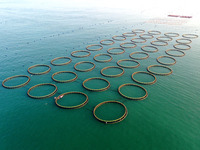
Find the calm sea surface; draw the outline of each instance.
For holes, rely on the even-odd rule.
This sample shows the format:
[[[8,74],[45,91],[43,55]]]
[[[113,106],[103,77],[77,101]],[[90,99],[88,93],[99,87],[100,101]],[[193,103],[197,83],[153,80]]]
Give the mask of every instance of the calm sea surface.
[[[149,17],[145,17],[141,14],[131,13],[119,10],[114,12],[108,10],[86,9],[49,9],[17,7],[1,3],[0,8],[0,50],[1,54],[0,63],[0,81],[2,82],[5,78],[16,75],[27,75],[31,77],[29,84],[21,88],[13,89],[7,89],[1,86],[0,89],[0,150],[48,150],[53,149],[85,150],[100,149],[120,150],[124,149],[151,150],[199,150],[200,146],[200,100],[199,96],[200,88],[200,38],[192,39],[191,49],[185,52],[185,57],[173,57],[177,60],[176,64],[169,67],[174,71],[170,76],[160,76],[156,75],[157,79],[156,83],[152,85],[142,85],[148,92],[148,96],[145,100],[141,101],[128,100],[120,95],[117,90],[120,85],[127,83],[131,83],[138,84],[131,79],[132,72],[141,71],[146,71],[148,65],[159,64],[156,60],[157,56],[166,55],[165,50],[172,49],[177,39],[181,38],[183,34],[191,33],[199,35],[199,26],[194,24],[172,25],[147,23]],[[96,62],[93,58],[96,54],[107,53],[107,50],[112,47],[119,47],[122,42],[129,42],[133,37],[129,37],[124,41],[117,41],[112,45],[103,45],[103,49],[99,51],[91,51],[90,57],[80,58],[72,57],[71,52],[77,50],[85,50],[86,46],[93,44],[97,44],[104,39],[112,39],[112,36],[132,31],[134,29],[142,29],[146,31],[155,30],[160,31],[162,35],[155,35],[153,39],[149,39],[144,43],[137,43],[137,47],[133,48],[125,48],[126,52],[120,55],[112,55],[113,58],[111,62],[105,63]],[[129,53],[137,51],[142,52],[141,47],[145,45],[151,45],[150,42],[168,32],[172,32],[179,33],[179,37],[173,37],[173,41],[169,41],[167,46],[157,46],[159,51],[155,53],[149,53],[149,58],[144,60],[137,60],[141,65],[137,68],[124,68],[125,73],[122,77],[113,78],[105,77],[100,74],[101,69],[108,66],[117,66],[116,62],[121,59],[129,59]],[[100,122],[95,119],[92,112],[95,106],[101,102],[109,100],[113,100],[121,102],[125,104],[128,110],[128,115],[122,122],[115,124],[105,124]],[[54,97],[66,92],[77,91],[83,92],[88,95],[89,100],[88,104],[81,108],[72,110],[62,109],[56,106],[54,101]],[[58,88],[58,92],[53,96],[49,98],[39,100],[28,97],[27,92],[30,87],[41,83],[54,83]],[[111,86],[108,90],[100,92],[94,92],[83,89],[82,82],[89,77],[101,77],[106,79],[110,82]],[[100,107],[96,113],[101,119],[114,119],[120,117],[124,112],[123,107],[115,104],[109,104]],[[59,71],[73,71],[79,76],[76,81],[68,83],[57,83],[51,79],[51,75]],[[31,76],[27,71],[29,67],[36,64],[43,64],[50,65],[51,70],[48,74]],[[90,61],[96,64],[95,69],[89,72],[79,72],[74,69],[74,65],[81,61]],[[77,95],[68,95],[59,103],[65,105],[76,105],[84,101],[84,97]],[[54,66],[49,63],[54,58],[64,56],[70,57],[73,61],[69,64],[64,66]],[[123,87],[122,92],[129,96],[143,96],[144,92],[137,88],[133,87]],[[55,89],[51,87],[46,86],[35,89],[30,93],[38,96],[47,94]],[[86,86],[93,88],[105,87],[107,83],[97,80],[87,82]],[[25,79],[21,78],[6,82],[6,85],[12,85],[22,83]],[[136,78],[141,81],[152,81],[151,77],[143,75],[141,76],[137,75]],[[112,69],[104,71],[109,74],[121,73],[119,70]],[[64,79],[73,78],[73,76],[66,76],[58,75],[56,79]],[[166,70],[162,68],[152,68],[153,71],[165,72]],[[122,65],[137,65],[130,62],[121,62]],[[92,66],[87,65],[77,66],[82,69]],[[101,56],[96,59],[103,60],[108,57]],[[44,68],[35,69],[31,71],[42,71]],[[65,61],[58,60],[57,63]],[[139,37],[139,33],[134,37]],[[170,60],[162,59],[166,62]]]

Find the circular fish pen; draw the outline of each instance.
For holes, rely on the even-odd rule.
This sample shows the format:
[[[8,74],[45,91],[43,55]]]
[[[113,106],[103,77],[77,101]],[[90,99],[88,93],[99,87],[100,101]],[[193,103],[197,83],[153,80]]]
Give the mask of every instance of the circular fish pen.
[[[91,55],[92,54],[88,51],[84,50],[80,50],[76,51],[73,51],[71,54],[71,56],[79,58],[87,57]],[[75,55],[78,53],[88,53],[84,55]]]
[[[142,29],[133,29],[132,32],[137,33],[135,34],[140,33],[144,33],[146,31]]]
[[[152,30],[147,32],[149,33],[147,34],[154,35],[160,35],[162,33],[160,31]]]
[[[192,40],[184,38],[180,38],[182,39],[177,39],[176,42],[180,44],[188,44],[192,43]]]
[[[103,78],[95,77],[91,77],[93,78],[89,78],[85,80],[84,80],[82,84],[84,88],[90,91],[99,92],[100,91],[104,91],[110,88],[110,82],[107,80]],[[101,80],[107,83],[107,87],[106,85],[105,87],[96,89],[87,87],[85,84],[87,84],[85,83],[92,80]]]
[[[198,35],[194,34],[183,34],[182,37],[191,39],[198,38]]]
[[[147,40],[143,38],[134,38],[130,40],[134,43],[145,43]]]
[[[174,65],[176,63],[176,59],[170,56],[160,56],[156,59],[157,61],[157,62],[163,65]],[[159,60],[162,58],[168,58],[174,61],[175,62],[170,63],[166,63]]]
[[[129,42],[124,42],[126,43],[122,43],[121,42],[120,47],[125,48],[135,48],[137,45],[135,43]],[[132,46],[125,46],[130,44],[130,45],[134,45]]]
[[[87,61],[81,61],[83,62],[79,62],[74,65],[74,69],[81,72],[86,72],[91,71],[95,68],[95,64],[93,62]],[[86,69],[78,69],[77,66],[81,64],[91,64],[94,65],[90,68]]]
[[[70,63],[71,63],[72,59],[69,57],[56,57],[58,58],[53,58],[55,59],[51,60],[51,64],[55,66],[59,66],[66,65]],[[60,59],[66,59],[70,60],[64,63],[55,63],[53,62]]]
[[[170,32],[166,33],[163,35],[170,37],[178,37],[180,35],[178,33]]]
[[[147,90],[143,87],[139,85],[130,83],[125,83],[127,84],[123,84],[119,86],[118,91],[120,95],[128,99],[133,100],[145,100],[143,99],[147,98],[148,94]],[[145,92],[145,95],[140,97],[131,97],[126,95],[121,92],[121,89],[126,86],[132,86],[137,87],[141,89]]]
[[[95,107],[93,111],[93,114],[96,119],[101,122],[108,124],[112,124],[120,122],[125,119],[128,113],[128,111],[126,107],[123,103],[116,101],[105,101],[101,103],[100,103],[97,105]],[[115,103],[120,105],[123,106],[124,110],[125,110],[123,115],[120,117],[116,119],[112,120],[106,120],[99,118],[96,114],[96,110],[101,106],[107,104],[108,103]]]
[[[51,68],[49,65],[39,64],[35,65],[34,65],[28,68],[28,72],[33,75],[40,75],[45,74],[49,72],[50,72]],[[48,69],[46,71],[40,72],[35,73],[30,71],[31,69],[36,68],[38,67],[47,67]]]
[[[26,75],[14,75],[16,76],[9,77],[4,80],[3,79],[2,86],[9,89],[19,88],[22,87],[26,85],[30,82],[30,77]],[[23,77],[28,78],[26,79],[28,80],[23,83],[18,85],[12,86],[5,85],[6,82],[15,78],[21,78],[19,77]]]
[[[114,55],[119,55],[125,53],[125,49],[121,48],[113,47],[114,48],[109,48],[107,51],[107,53]],[[121,50],[121,52],[112,52],[112,50]]]
[[[183,50],[190,50],[191,48],[191,46],[190,45],[182,44],[178,44],[180,43],[174,45],[172,46],[176,49]],[[184,49],[184,47],[185,47],[185,48]]]
[[[100,44],[105,45],[113,45],[115,42],[114,41],[109,39],[104,39],[106,40],[102,40],[101,39]],[[111,43],[106,43],[109,42]]]
[[[147,71],[153,74],[158,75],[165,76],[169,75],[173,73],[173,70],[170,68],[166,66],[162,65],[151,65],[147,67]],[[165,68],[169,70],[169,72],[165,73],[161,73],[155,72],[150,70],[150,68],[154,68],[152,67],[160,67]]]
[[[113,59],[111,55],[107,54],[98,54],[96,55],[95,55],[93,59],[98,62],[104,63],[109,62]],[[96,58],[100,56],[108,56],[110,58],[106,60],[99,60]]]
[[[132,32],[128,32],[121,34],[126,37],[131,37],[136,36],[136,33]]]
[[[91,44],[93,45],[88,45],[86,48],[87,50],[92,51],[98,51],[103,49],[103,46],[98,44]],[[100,47],[98,48],[91,48],[93,47]]]
[[[60,83],[66,83],[75,81],[77,78],[78,77],[76,73],[69,71],[61,71],[54,73],[52,76],[52,80],[53,80]],[[75,77],[71,79],[67,80],[61,80],[55,79],[55,76],[59,74],[65,74],[63,73],[67,73],[75,75]]]
[[[150,34],[142,34],[138,36],[141,38],[146,39],[150,39],[154,38],[154,36]]]
[[[68,92],[64,93],[60,95],[57,97],[56,96],[55,103],[56,105],[61,108],[66,109],[76,109],[80,108],[84,106],[88,103],[88,99],[89,100],[87,95],[85,93],[79,92]],[[83,103],[73,106],[65,106],[58,103],[58,101],[62,99],[64,96],[69,95],[71,94],[79,94],[85,96],[86,99],[85,100]]]
[[[155,38],[159,41],[167,41],[165,42],[169,41],[172,41],[173,39],[171,37],[167,36],[162,36]]]
[[[140,71],[136,71],[138,72],[134,72],[131,77],[132,77],[133,81],[138,82],[136,83],[147,85],[151,85],[155,83],[156,83],[157,80],[155,75],[152,74],[148,72]],[[134,78],[135,77],[133,76],[137,74],[146,74],[151,76],[155,79],[153,81],[149,82],[142,82]]]
[[[185,52],[182,51],[177,49],[169,49],[165,51],[166,54],[172,56],[177,57],[181,57],[185,56]],[[177,52],[182,53],[180,54],[172,54],[169,52],[174,52],[172,51]]]
[[[104,76],[109,77],[118,77],[122,76],[125,72],[123,68],[115,66],[109,66],[107,67],[106,67],[101,70],[101,74]],[[110,68],[114,68],[122,70],[121,71],[121,73],[113,75],[109,75],[102,72],[105,70],[110,69]]]
[[[149,53],[153,53],[158,52],[158,48],[154,46],[150,46],[144,45],[146,46],[142,46],[141,49],[142,50]],[[148,49],[154,49],[152,50],[146,50]]]
[[[117,65],[124,68],[136,68],[140,66],[140,63],[138,61],[131,59],[123,59],[118,61],[117,60]],[[125,62],[123,61],[133,62],[137,64],[132,66],[124,65],[120,64],[120,62]]]
[[[126,37],[124,36],[118,36],[116,35],[112,37],[112,39],[118,41],[122,41],[126,40]]]
[[[35,99],[42,99],[50,97],[54,95],[57,91],[57,86],[53,84],[49,83],[40,83],[42,84],[38,84],[36,85],[31,87],[27,92],[28,96]],[[30,94],[31,91],[36,88],[42,86],[46,86],[47,85],[52,86],[56,89],[54,91],[49,94],[41,96],[35,96]]]
[[[165,41],[162,41],[158,40],[156,41],[152,41],[151,44],[155,46],[167,46],[169,44]]]
[[[129,56],[130,58],[138,60],[143,60],[148,58],[149,56],[149,54],[145,52],[132,52]],[[136,54],[142,54],[146,55],[146,56],[138,58],[139,57],[134,57],[131,55],[135,55]]]

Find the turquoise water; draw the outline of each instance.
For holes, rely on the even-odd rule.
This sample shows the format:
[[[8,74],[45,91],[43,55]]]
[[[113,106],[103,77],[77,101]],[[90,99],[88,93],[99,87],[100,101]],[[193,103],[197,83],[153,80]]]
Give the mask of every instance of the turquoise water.
[[[1,82],[6,78],[15,75],[19,75],[23,74],[31,77],[30,83],[22,88],[14,89],[7,89],[0,87],[0,95],[1,99],[0,104],[0,149],[4,150],[59,149],[105,149],[170,150],[198,150],[200,146],[200,104],[199,99],[200,73],[200,62],[199,39],[192,39],[191,50],[185,51],[186,55],[180,58],[176,57],[177,62],[174,66],[170,66],[174,73],[169,76],[157,76],[157,82],[153,85],[146,85],[142,86],[148,91],[148,97],[142,101],[135,101],[126,99],[119,95],[116,88],[125,83],[132,83],[136,84],[131,78],[132,73],[136,71],[146,71],[146,67],[153,64],[158,64],[156,60],[157,56],[165,55],[165,49],[172,49],[176,39],[180,38],[182,34],[189,33],[199,34],[199,26],[192,24],[185,24],[181,26],[175,25],[157,24],[145,23],[149,18],[141,15],[124,11],[119,11],[113,12],[108,10],[92,9],[49,9],[17,7],[3,4],[0,7],[1,11],[0,22],[0,39],[1,61],[0,66]],[[149,53],[150,57],[145,60],[138,60],[140,66],[134,69],[124,68],[125,72],[123,76],[115,78],[104,77],[100,74],[100,70],[107,66],[117,66],[116,62],[121,59],[129,59],[129,53],[136,51],[141,51],[141,46],[148,45],[160,35],[154,36],[154,39],[148,39],[146,43],[137,43],[137,47],[132,49],[126,48],[126,52],[120,55],[112,55],[113,61],[106,63],[100,63],[93,60],[95,54],[106,53],[110,47],[117,47],[124,42],[129,42],[132,37],[128,37],[125,41],[115,41],[114,45],[106,46],[100,51],[91,52],[91,56],[83,58],[75,58],[70,55],[72,51],[79,50],[83,50],[90,44],[97,44],[104,39],[111,39],[113,35],[120,35],[134,29],[144,29],[145,31],[156,30],[161,31],[161,36],[168,32],[175,32],[181,34],[172,41],[168,42],[168,46],[160,47],[158,53]],[[115,124],[107,125],[97,121],[93,116],[92,111],[98,103],[109,100],[116,100],[124,103],[128,110],[128,115],[122,122]],[[89,101],[87,105],[79,109],[71,110],[62,109],[56,106],[53,97],[69,91],[80,91],[85,93],[89,96]],[[28,97],[26,93],[30,87],[41,83],[54,83],[58,88],[58,92],[53,96],[49,98],[39,100]],[[108,90],[101,92],[94,92],[86,90],[82,86],[82,82],[86,79],[91,77],[101,77],[106,79],[110,82],[111,86]],[[114,119],[122,115],[124,110],[121,106],[109,104],[100,108],[97,112],[99,117],[112,118]],[[78,80],[68,83],[56,83],[51,79],[51,75],[59,71],[72,71],[78,74]],[[29,67],[36,64],[45,64],[51,66],[51,70],[48,74],[31,76],[27,71]],[[89,72],[79,72],[74,69],[74,65],[81,61],[90,61],[96,64],[95,69]],[[69,64],[64,66],[54,66],[49,63],[52,59],[64,56],[70,57],[73,61]],[[32,94],[42,95],[54,90],[52,87],[45,86],[34,90]],[[77,99],[77,96],[72,96],[72,101],[68,102],[62,101],[61,104],[71,105],[81,103],[84,98]],[[144,95],[143,91],[138,90],[133,92],[129,88],[123,92],[137,97]],[[95,84],[87,83],[90,87],[98,85],[100,87],[107,86],[95,80]],[[24,78],[20,81],[15,81],[16,84],[24,81]],[[41,71],[45,68],[40,68],[34,71]],[[149,81],[144,75],[144,81]],[[10,80],[9,85],[13,84]],[[61,59],[58,63],[62,63]]]

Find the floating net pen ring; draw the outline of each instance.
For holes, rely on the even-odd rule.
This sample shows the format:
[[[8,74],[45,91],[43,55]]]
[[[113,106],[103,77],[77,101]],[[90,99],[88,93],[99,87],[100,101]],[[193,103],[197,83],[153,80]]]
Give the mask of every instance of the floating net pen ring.
[[[30,77],[26,75],[14,75],[16,76],[9,77],[4,80],[3,79],[2,86],[9,89],[19,88],[22,87],[26,85],[30,82]],[[6,83],[7,81],[15,78],[19,78],[17,77],[26,77],[27,79],[27,81],[19,85],[13,86],[9,86],[5,85],[5,81]]]
[[[126,43],[122,43],[121,42],[120,47],[125,48],[135,48],[137,45],[135,43],[131,42],[124,42]],[[127,44],[132,44],[134,46],[124,46]]]
[[[126,107],[123,103],[116,101],[105,101],[101,103],[100,103],[97,105],[95,107],[93,111],[93,114],[96,119],[101,122],[108,124],[112,124],[120,122],[125,119],[128,113],[128,111]],[[124,107],[125,111],[123,115],[117,119],[113,120],[106,120],[100,119],[98,116],[97,118],[96,111],[100,106],[101,106],[107,103],[116,103],[122,105]]]
[[[103,45],[113,45],[115,42],[113,40],[109,39],[104,39],[106,40],[102,40],[99,42]],[[108,41],[112,43],[105,43],[103,42]]]
[[[125,53],[125,49],[121,48],[113,47],[114,48],[110,48],[106,51],[110,54],[115,55],[119,55]],[[116,49],[123,50],[120,52],[112,52],[110,51]]]
[[[52,80],[57,81],[55,82],[63,83],[72,82],[76,80],[77,78],[78,77],[76,73],[69,71],[61,71],[54,73],[52,76]],[[62,73],[70,73],[74,75],[75,75],[75,77],[69,80],[58,80],[53,77],[56,75],[61,74]]]
[[[104,76],[109,77],[118,77],[122,76],[125,72],[123,68],[115,66],[109,66],[107,67],[106,67],[101,70],[101,74]],[[109,75],[102,72],[105,70],[110,68],[116,68],[121,70],[122,72],[118,74],[114,75]]]
[[[147,90],[143,87],[139,85],[130,83],[128,83],[120,85],[118,89],[118,93],[122,96],[128,99],[135,100],[141,100],[145,99],[148,95],[148,94]],[[121,92],[121,88],[125,86],[133,86],[141,88],[145,93],[145,95],[140,97],[131,97],[126,95]]]
[[[53,58],[55,59],[51,60],[51,64],[55,66],[59,66],[66,65],[70,63],[71,63],[72,59],[69,57],[56,57],[58,58]],[[70,60],[65,63],[62,63],[58,64],[54,63],[55,60],[59,60],[60,59],[68,59]]]
[[[165,51],[166,54],[172,56],[177,57],[181,57],[185,56],[185,52],[182,51],[177,49],[169,49]],[[172,54],[168,53],[171,51],[177,51],[183,54],[180,55],[174,54]]]
[[[141,38],[146,39],[150,39],[154,38],[154,36],[150,34],[142,34],[138,36]]]
[[[189,44],[193,41],[192,40],[184,38],[180,38],[182,39],[177,39],[176,42],[180,44]],[[184,43],[184,41],[185,41],[185,42]]]
[[[174,44],[173,47],[180,50],[187,50],[191,49],[191,46],[190,45],[182,44],[181,44],[177,43],[179,44]],[[179,46],[183,45],[181,46],[186,46],[186,48],[180,48],[177,46],[181,45]]]
[[[126,37],[131,37],[136,36],[136,33],[132,32],[128,32],[121,34]]]
[[[39,64],[35,65],[34,65],[28,68],[28,72],[33,75],[40,75],[45,74],[49,72],[50,72],[51,68],[49,65]],[[47,70],[43,72],[35,73],[30,71],[31,69],[37,67],[42,67],[40,66],[48,67],[48,70]]]
[[[84,88],[90,91],[98,92],[99,91],[104,91],[110,88],[110,82],[107,80],[103,78],[95,77],[91,77],[93,78],[89,78],[85,80],[84,80],[82,84]],[[85,87],[85,83],[91,80],[97,80],[95,79],[100,80],[107,82],[108,85],[105,87],[97,89],[93,89],[86,86]]]
[[[180,35],[178,33],[168,32],[169,33],[165,33],[164,35],[170,37],[178,37]]]
[[[152,41],[151,44],[155,46],[167,46],[169,44],[165,41],[158,40],[156,41]],[[164,44],[159,44],[159,43],[163,43]]]
[[[172,41],[172,38],[168,36],[162,36],[155,38],[159,41]]]
[[[77,50],[79,51],[74,51],[70,54],[74,57],[76,57],[81,58],[90,56],[92,54],[88,51],[84,50]],[[84,55],[80,55],[80,56],[75,55],[76,53],[80,53],[78,52],[84,52],[89,54]]]
[[[176,63],[176,59],[170,56],[160,56],[156,59],[157,61],[157,62],[163,65],[174,65]],[[165,63],[159,60],[161,58],[169,58],[173,60],[175,62],[171,63]]]
[[[53,84],[49,83],[41,83],[43,84],[38,84],[34,86],[31,87],[27,92],[28,96],[32,98],[39,99],[47,98],[53,96],[57,91],[57,86]],[[42,96],[34,96],[30,94],[30,91],[37,87],[42,86],[44,85],[49,85],[55,87],[55,89],[52,93]]]
[[[80,92],[76,92],[72,91],[74,92],[70,92],[64,93],[62,94],[57,97],[56,96],[55,103],[56,105],[61,108],[66,109],[76,109],[80,108],[84,106],[88,103],[88,96],[84,93]],[[85,96],[86,98],[84,102],[78,105],[72,106],[65,106],[58,104],[58,100],[59,100],[63,99],[59,97],[64,97],[65,95],[69,95],[70,94],[80,94]]]
[[[130,58],[138,60],[143,60],[148,58],[149,56],[149,54],[145,52],[132,52],[129,56]],[[139,58],[131,56],[135,54],[145,54],[147,56]]]
[[[95,55],[93,59],[98,62],[106,62],[104,63],[109,62],[113,59],[111,55],[107,54],[98,54],[96,55]],[[111,57],[107,60],[99,60],[95,58],[99,56],[107,56]]]
[[[145,43],[147,40],[143,38],[134,38],[130,40],[134,43]],[[137,41],[137,40],[141,40],[142,41]]]
[[[112,39],[118,41],[122,41],[126,40],[126,37],[124,36],[118,36],[116,35],[112,37]]]
[[[146,52],[153,53],[158,52],[158,48],[154,46],[149,46],[145,45],[141,47],[142,50]],[[152,51],[150,50],[146,50],[145,47],[148,48],[153,48],[156,49]]]
[[[81,61],[83,62],[79,62],[74,65],[74,69],[81,72],[86,72],[91,71],[95,68],[95,64],[93,62],[87,61]],[[81,64],[83,64],[84,63],[88,63],[93,65],[94,66],[88,69],[78,69],[77,66]]]
[[[140,66],[140,63],[138,61],[131,59],[122,59],[118,61],[117,60],[117,65],[124,68],[136,68]],[[133,66],[128,66],[122,65],[119,63],[124,61],[129,61],[137,63],[137,65]]]
[[[134,72],[131,77],[132,77],[132,79],[136,82],[140,84],[148,85],[152,85],[152,84],[156,83],[157,79],[156,76],[148,72],[140,71],[136,71],[138,72]],[[134,78],[134,75],[139,74],[141,73],[142,74],[147,74],[153,77],[155,79],[153,81],[149,82],[143,82],[139,81]]]
[[[193,38],[198,38],[198,35],[194,34],[183,34],[182,37],[186,38],[195,39]]]
[[[147,32],[149,33],[147,34],[156,35],[160,35],[162,33],[160,31],[152,30]]]
[[[93,45],[89,45],[85,48],[88,50],[91,51],[98,51],[103,49],[103,46],[98,44],[91,44]],[[93,46],[97,46],[100,47],[96,49],[92,48],[94,49],[90,48]]]
[[[138,29],[133,29],[132,32],[137,33],[144,33],[145,31],[146,30]]]
[[[147,67],[147,71],[153,74],[158,75],[166,76],[172,74],[173,70],[170,68],[166,66],[162,65],[151,65]],[[153,67],[160,67],[168,69],[170,72],[166,73],[159,73],[151,71],[151,70],[149,69]]]

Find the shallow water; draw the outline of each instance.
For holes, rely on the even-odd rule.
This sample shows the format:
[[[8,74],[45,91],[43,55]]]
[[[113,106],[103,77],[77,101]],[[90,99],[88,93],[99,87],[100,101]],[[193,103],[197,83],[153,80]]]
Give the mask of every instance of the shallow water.
[[[112,12],[107,10],[85,9],[78,10],[68,9],[27,9],[19,7],[9,7],[5,4],[1,5],[0,29],[0,39],[1,61],[0,66],[1,82],[6,78],[15,75],[20,75],[24,74],[30,76],[31,80],[29,84],[21,88],[15,89],[7,89],[0,87],[0,95],[1,99],[0,104],[0,149],[13,150],[34,149],[143,149],[151,150],[159,149],[166,150],[170,149],[193,150],[198,150],[200,146],[200,112],[199,91],[200,82],[199,39],[192,39],[191,49],[183,52],[187,54],[183,57],[176,57],[177,63],[169,68],[173,69],[173,74],[166,76],[157,76],[157,82],[153,85],[142,85],[148,92],[148,97],[142,101],[134,101],[123,98],[117,91],[118,87],[125,83],[132,83],[137,84],[131,78],[132,73],[136,71],[146,71],[147,66],[157,64],[156,58],[162,55],[166,55],[164,50],[172,49],[176,39],[181,38],[182,34],[189,33],[199,34],[199,27],[194,24],[174,25],[158,24],[146,23],[147,18],[137,14],[132,14],[124,12]],[[75,58],[70,55],[72,51],[79,50],[85,50],[85,47],[91,44],[97,44],[104,39],[110,39],[115,35],[120,35],[134,29],[144,29],[145,31],[156,30],[160,31],[162,35],[155,35],[153,39],[148,39],[146,43],[137,43],[137,48],[125,48],[126,52],[120,55],[112,55],[113,59],[111,62],[103,63],[96,62],[93,58],[96,54],[107,53],[107,50],[112,47],[117,47],[124,42],[129,42],[134,37],[127,37],[126,41],[115,41],[115,44],[106,46],[100,51],[91,51],[91,56],[83,58]],[[137,68],[124,68],[125,72],[123,76],[115,78],[105,77],[100,74],[100,70],[107,66],[117,66],[116,62],[121,59],[129,59],[129,53],[136,51],[141,51],[142,45],[148,45],[159,36],[163,36],[167,32],[175,32],[181,34],[168,42],[168,46],[158,46],[159,51],[155,53],[149,53],[150,57],[144,60],[137,60],[141,65]],[[93,116],[92,111],[95,106],[101,102],[110,100],[116,100],[124,103],[128,110],[128,115],[122,122],[115,124],[107,125],[97,121]],[[87,105],[79,109],[72,110],[62,109],[56,106],[53,97],[69,91],[80,91],[85,93],[89,96],[89,101]],[[58,92],[52,97],[40,100],[29,98],[26,93],[30,87],[42,83],[54,83],[58,88]],[[111,86],[108,90],[101,92],[94,92],[86,90],[82,86],[82,82],[86,79],[91,77],[101,77],[106,79],[110,82]],[[59,71],[72,71],[78,74],[78,78],[76,81],[67,83],[59,83],[55,82],[51,79],[51,75]],[[46,64],[51,66],[51,70],[48,74],[40,75],[30,75],[26,70],[31,66],[37,64]],[[96,64],[95,69],[89,72],[79,72],[74,69],[74,65],[81,61],[90,61]],[[53,58],[65,56],[72,58],[72,63],[62,66],[54,66],[49,63]],[[123,109],[117,106],[119,114],[114,114],[118,111],[111,105],[103,107],[98,111],[102,114],[113,112],[113,115],[105,116],[109,118],[118,116],[122,114]],[[49,93],[43,87],[36,89],[38,95]],[[106,110],[110,107],[112,107],[111,111]],[[131,94],[135,94],[126,90]]]

